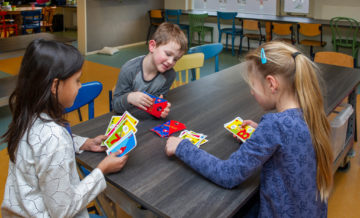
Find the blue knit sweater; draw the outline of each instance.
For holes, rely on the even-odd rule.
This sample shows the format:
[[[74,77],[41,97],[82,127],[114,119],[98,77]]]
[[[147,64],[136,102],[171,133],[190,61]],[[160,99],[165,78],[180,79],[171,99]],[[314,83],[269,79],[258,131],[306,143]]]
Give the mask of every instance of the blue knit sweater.
[[[222,160],[202,150],[197,148],[187,140],[182,140],[175,152],[178,157],[191,167],[215,183],[226,188],[232,188],[238,185],[244,181],[255,172],[262,167],[261,173],[260,190],[260,204],[259,217],[304,217],[308,218],[313,217],[327,217],[327,203],[321,202],[316,182],[316,157],[308,128],[303,118],[302,112],[298,109],[291,109],[278,113],[270,113],[263,116],[256,130],[253,134],[251,138],[241,145],[239,149],[235,152],[226,160]]]

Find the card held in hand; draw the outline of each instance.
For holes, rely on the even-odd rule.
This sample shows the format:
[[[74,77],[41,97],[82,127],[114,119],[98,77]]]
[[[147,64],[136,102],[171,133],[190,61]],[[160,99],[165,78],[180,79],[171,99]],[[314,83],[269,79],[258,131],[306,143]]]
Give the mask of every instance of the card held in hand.
[[[133,131],[131,131],[123,137],[109,149],[106,151],[109,156],[112,153],[119,151],[122,153],[116,156],[120,157],[126,154],[136,147],[137,144],[135,135]]]
[[[235,135],[243,142],[244,142],[249,138],[250,138],[253,133],[255,130],[256,129],[252,127],[248,125],[247,125],[244,127],[242,127],[243,120],[239,117],[236,117],[235,119],[229,122],[224,124],[225,129],[226,129]]]
[[[168,102],[168,101],[162,98],[157,97],[146,92],[143,92],[152,98],[152,100],[153,104],[149,107],[145,111],[152,115],[158,118],[162,117],[161,116],[161,114],[167,106]]]

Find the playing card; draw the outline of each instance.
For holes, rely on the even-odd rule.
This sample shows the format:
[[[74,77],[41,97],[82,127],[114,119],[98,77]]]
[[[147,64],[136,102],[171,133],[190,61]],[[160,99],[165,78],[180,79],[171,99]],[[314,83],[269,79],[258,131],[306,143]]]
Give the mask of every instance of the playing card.
[[[235,119],[229,122],[224,124],[224,127],[229,131],[235,135],[243,142],[244,142],[249,138],[250,138],[252,134],[255,130],[256,129],[252,127],[248,125],[247,124],[244,128],[240,125],[242,125],[243,121],[240,117],[236,117]]]
[[[109,132],[108,137],[103,143],[109,148],[110,148],[116,143],[123,137],[131,131],[134,133],[138,132],[137,131],[136,127],[130,122],[128,118],[124,119],[122,119],[120,123],[113,129]]]
[[[184,124],[174,120],[170,120],[166,122],[165,123],[155,127],[150,130],[156,133],[161,137],[167,137],[171,135],[176,132],[180,131],[186,128],[186,127]]]
[[[158,118],[162,117],[161,116],[161,114],[167,106],[168,102],[168,101],[162,98],[157,97],[146,92],[143,92],[152,98],[153,104],[149,107],[146,109],[146,113],[147,112]]]
[[[111,147],[112,148],[107,150],[107,154],[109,155],[112,153],[119,151],[119,150],[123,152],[117,157],[120,157],[126,154],[136,147],[137,144],[136,139],[136,138],[133,131],[131,131],[120,140]]]

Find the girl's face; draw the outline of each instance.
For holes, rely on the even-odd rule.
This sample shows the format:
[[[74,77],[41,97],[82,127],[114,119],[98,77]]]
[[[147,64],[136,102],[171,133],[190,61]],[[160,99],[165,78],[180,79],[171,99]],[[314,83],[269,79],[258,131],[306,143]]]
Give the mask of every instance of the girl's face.
[[[80,78],[82,72],[80,71],[76,73],[67,79],[62,81],[61,80],[59,81],[58,92],[58,99],[60,104],[65,108],[71,107],[73,104],[78,93],[78,91],[81,87]]]
[[[149,50],[153,57],[153,62],[158,72],[163,73],[168,70],[172,68],[173,68],[177,61],[178,60],[182,57],[183,53],[180,49],[180,45],[178,43],[171,41],[165,44],[157,46],[155,41],[154,40],[150,40],[149,45]]]

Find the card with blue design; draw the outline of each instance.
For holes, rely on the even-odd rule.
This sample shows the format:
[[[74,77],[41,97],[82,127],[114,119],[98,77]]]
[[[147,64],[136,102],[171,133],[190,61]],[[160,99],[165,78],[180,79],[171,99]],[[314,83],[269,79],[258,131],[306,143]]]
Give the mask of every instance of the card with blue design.
[[[155,132],[157,134],[161,137],[167,137],[171,135],[176,132],[186,129],[186,127],[184,124],[174,120],[170,120],[162,124],[157,126],[151,129],[151,131]]]
[[[106,151],[109,156],[112,153],[119,151],[122,153],[116,156],[120,157],[128,153],[133,149],[135,148],[137,144],[135,135],[133,131],[131,131],[127,134],[120,140],[109,149]]]
[[[147,112],[154,116],[158,118],[160,118],[161,114],[167,106],[168,105],[168,101],[162,98],[157,97],[146,92],[143,92],[152,98],[152,100],[153,104],[149,107],[146,109],[146,113]]]

